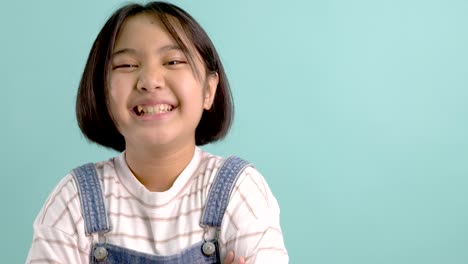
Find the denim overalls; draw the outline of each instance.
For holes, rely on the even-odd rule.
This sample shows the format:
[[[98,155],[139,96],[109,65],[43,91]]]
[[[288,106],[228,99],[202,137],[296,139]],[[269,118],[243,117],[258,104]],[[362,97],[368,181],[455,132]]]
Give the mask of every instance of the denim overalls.
[[[94,243],[90,253],[90,263],[95,264],[99,263],[116,264],[122,264],[126,263],[131,264],[153,263],[168,264],[201,264],[208,263],[210,264],[221,263],[220,258],[219,246],[217,239],[221,225],[222,219],[227,206],[231,192],[237,179],[243,170],[251,164],[237,157],[230,157],[226,159],[216,175],[213,183],[210,189],[206,203],[201,217],[200,224],[205,230],[202,240],[179,253],[174,255],[166,256],[152,255],[132,250],[106,243],[105,235],[110,229],[101,186],[94,164],[88,163],[73,170],[72,174],[75,180],[80,197],[85,228],[86,235],[98,234],[99,239],[99,243]],[[215,238],[209,239],[205,238],[209,229],[214,229],[217,234]]]

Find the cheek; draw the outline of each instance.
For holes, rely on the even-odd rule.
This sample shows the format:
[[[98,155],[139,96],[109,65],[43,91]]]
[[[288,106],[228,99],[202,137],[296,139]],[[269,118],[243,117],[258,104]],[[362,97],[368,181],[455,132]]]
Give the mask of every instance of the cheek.
[[[108,91],[107,106],[109,113],[109,114],[113,120],[116,127],[119,127],[119,117],[122,115],[119,115],[119,110],[118,106],[119,104],[117,100],[116,102],[116,97],[111,94],[111,91]]]
[[[118,92],[113,88],[109,88],[108,91],[108,107],[111,114],[116,112],[116,109],[119,103],[119,99]]]
[[[117,104],[121,103],[124,99],[128,97],[128,96],[132,89],[128,89],[129,85],[128,81],[122,78],[111,78],[108,83],[108,94],[109,102],[113,104]]]
[[[107,89],[107,101],[109,113],[113,118],[115,123],[119,122],[122,117],[122,112],[126,110],[126,106],[125,99],[128,97],[126,89],[124,89],[125,85],[119,80],[114,78],[108,82],[109,87]]]
[[[190,105],[191,107],[195,107],[203,104],[205,92],[204,83],[200,83],[199,81],[192,78],[190,79],[186,79],[180,78],[178,81],[173,83],[172,87],[176,88],[172,91],[182,100],[185,101],[185,105]],[[168,86],[172,86],[169,83]]]

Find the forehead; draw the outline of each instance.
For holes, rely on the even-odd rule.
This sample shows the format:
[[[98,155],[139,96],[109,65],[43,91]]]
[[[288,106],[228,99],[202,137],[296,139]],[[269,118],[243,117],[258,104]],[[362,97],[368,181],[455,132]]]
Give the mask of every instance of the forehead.
[[[126,18],[122,24],[116,37],[114,49],[118,48],[119,46],[138,45],[150,44],[165,43],[170,44],[175,42],[174,38],[170,34],[164,25],[156,15],[144,14],[138,14],[133,16]]]

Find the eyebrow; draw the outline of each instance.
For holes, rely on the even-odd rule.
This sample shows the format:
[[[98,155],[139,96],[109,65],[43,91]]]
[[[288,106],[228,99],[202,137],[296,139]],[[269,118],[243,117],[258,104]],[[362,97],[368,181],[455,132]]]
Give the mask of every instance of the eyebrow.
[[[111,57],[114,57],[123,54],[128,54],[135,55],[138,53],[137,50],[130,48],[124,48],[113,52]],[[178,45],[174,45],[170,44],[172,45],[167,45],[162,47],[157,50],[158,53],[162,53],[173,50],[182,51],[182,50]]]

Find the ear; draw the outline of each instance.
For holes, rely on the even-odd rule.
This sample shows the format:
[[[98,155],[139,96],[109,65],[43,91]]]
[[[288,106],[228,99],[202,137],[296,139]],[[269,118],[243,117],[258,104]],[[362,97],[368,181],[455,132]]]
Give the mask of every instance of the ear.
[[[207,76],[206,88],[204,93],[204,108],[205,110],[209,110],[212,106],[215,96],[217,88],[219,81],[219,76],[217,72],[214,73]]]

